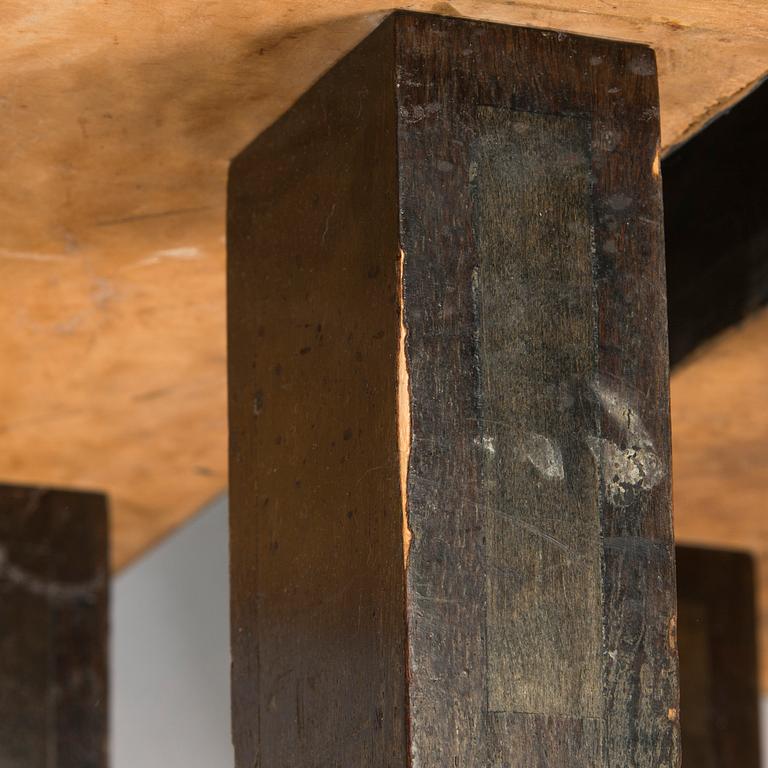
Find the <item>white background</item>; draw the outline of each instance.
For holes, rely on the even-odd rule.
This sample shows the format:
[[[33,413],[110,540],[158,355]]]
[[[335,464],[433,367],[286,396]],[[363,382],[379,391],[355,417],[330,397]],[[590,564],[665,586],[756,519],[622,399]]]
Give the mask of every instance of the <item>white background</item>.
[[[114,581],[112,594],[111,737],[113,768],[233,768],[234,762],[230,739],[229,662],[228,547],[226,499],[222,498],[136,563],[121,572]]]

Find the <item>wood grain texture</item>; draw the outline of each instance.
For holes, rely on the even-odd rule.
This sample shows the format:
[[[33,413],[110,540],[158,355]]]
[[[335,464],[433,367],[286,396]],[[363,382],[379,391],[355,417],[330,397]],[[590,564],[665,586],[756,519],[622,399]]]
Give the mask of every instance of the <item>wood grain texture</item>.
[[[677,726],[667,715],[676,705],[675,661],[668,640],[674,609],[668,470],[669,450],[663,256],[659,178],[653,171],[659,150],[653,53],[641,47],[489,25],[413,19],[398,36],[402,237],[405,260],[405,304],[414,432],[407,499],[413,536],[408,572],[410,688],[413,758],[425,765],[546,765],[548,761],[573,765],[673,766],[677,760]],[[572,489],[577,500],[599,491],[601,541],[602,715],[596,723],[583,711],[580,718],[552,717],[550,712],[516,712],[503,717],[483,713],[485,634],[480,611],[486,599],[484,480],[480,462],[483,429],[479,377],[484,363],[474,341],[478,320],[472,297],[472,274],[482,256],[473,234],[469,193],[472,159],[468,147],[480,130],[473,110],[478,104],[546,114],[585,115],[589,118],[591,190],[588,205],[595,223],[591,299],[577,335],[590,340],[582,354],[595,356],[593,376],[578,378],[578,366],[564,366],[537,416],[544,423],[563,407],[556,392],[563,383],[574,408],[599,409],[600,417],[579,436],[594,451],[593,473]],[[564,282],[562,272],[529,270],[522,288],[548,280]],[[556,235],[557,198],[541,209],[542,227]],[[521,510],[536,504],[533,484],[515,500]],[[518,357],[518,365],[537,369],[539,352]],[[564,469],[571,481],[579,477],[578,459]],[[513,368],[498,372],[502,382],[522,375]],[[509,344],[518,338],[516,323],[509,319]],[[551,310],[566,314],[568,303],[561,299]],[[567,292],[566,297],[579,307],[579,292]],[[510,313],[524,308],[510,301]],[[589,520],[589,503],[580,513]],[[510,248],[508,258],[523,259]]]
[[[693,768],[760,768],[760,762],[755,585],[755,571],[752,555],[742,552],[678,546],[676,550],[676,562],[679,617],[678,629],[680,664],[681,707],[680,713],[683,765]]]
[[[107,764],[107,666],[108,568],[106,499],[99,494],[12,486],[0,486],[0,704],[0,764],[5,768],[105,768]]]
[[[399,339],[393,24],[390,20],[319,82],[294,108],[234,161],[230,175],[228,313],[230,404],[230,468],[233,734],[237,767],[405,765],[404,577],[397,419],[397,354]]]
[[[233,698],[237,765],[476,766],[480,768],[678,766],[674,575],[670,511],[667,365],[656,77],[653,54],[642,46],[403,12],[392,17],[237,158],[230,173],[229,268]],[[397,404],[407,374],[408,419]]]

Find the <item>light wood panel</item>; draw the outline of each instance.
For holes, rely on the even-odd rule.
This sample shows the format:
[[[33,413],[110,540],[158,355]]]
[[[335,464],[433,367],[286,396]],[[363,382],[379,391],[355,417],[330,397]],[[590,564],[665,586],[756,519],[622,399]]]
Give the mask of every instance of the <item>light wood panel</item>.
[[[676,536],[683,543],[750,550],[757,556],[758,610],[762,664],[762,689],[768,690],[768,525],[768,310],[763,310],[740,326],[721,335],[703,348],[673,374],[671,381],[671,405],[673,460],[673,493]]]
[[[306,0],[290,3],[236,0],[221,4],[174,0],[164,3],[51,0],[42,3],[4,2],[0,11],[0,143],[5,149],[0,177],[0,387],[0,476],[7,481],[100,487],[113,497],[113,565],[124,565],[225,486],[224,320],[224,183],[228,159],[279,115],[326,69],[378,24],[386,9],[371,0]],[[614,2],[607,0],[536,0],[516,4],[474,0],[452,3],[413,2],[406,7],[644,42],[656,48],[660,72],[662,141],[665,148],[679,141],[761,77],[768,61],[768,7],[760,0],[723,2],[686,0],[673,8],[661,0]]]

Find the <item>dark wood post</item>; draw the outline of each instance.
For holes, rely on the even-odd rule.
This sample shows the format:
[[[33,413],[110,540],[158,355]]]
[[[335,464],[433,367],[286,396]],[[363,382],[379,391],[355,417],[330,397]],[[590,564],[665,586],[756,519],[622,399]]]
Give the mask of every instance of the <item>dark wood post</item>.
[[[757,641],[755,611],[755,575],[752,557],[748,553],[679,546],[676,551],[678,597],[681,706],[681,730],[684,764],[690,768],[760,768],[760,751]]]
[[[106,499],[101,494],[0,485],[0,767],[5,768],[105,768],[107,764],[107,662],[108,570]]]
[[[679,763],[674,561],[670,509],[667,357],[656,69],[652,51],[642,46],[457,19],[400,13],[393,15],[234,160],[230,171],[228,292],[231,458],[232,667],[234,735],[237,767],[398,766],[481,768],[672,768]]]

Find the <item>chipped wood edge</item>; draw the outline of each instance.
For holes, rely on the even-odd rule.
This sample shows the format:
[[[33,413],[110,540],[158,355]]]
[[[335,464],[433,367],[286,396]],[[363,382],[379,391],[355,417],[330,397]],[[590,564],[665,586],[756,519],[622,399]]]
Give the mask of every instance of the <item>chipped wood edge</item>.
[[[408,472],[411,448],[411,424],[409,375],[406,352],[407,329],[404,317],[404,269],[405,253],[401,247],[399,251],[398,274],[399,334],[398,351],[397,392],[398,445],[402,514],[404,568],[407,568],[412,538],[412,531],[409,525],[407,503],[407,486]]]

